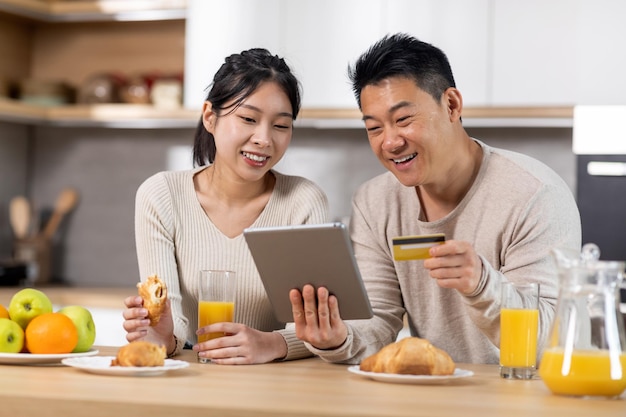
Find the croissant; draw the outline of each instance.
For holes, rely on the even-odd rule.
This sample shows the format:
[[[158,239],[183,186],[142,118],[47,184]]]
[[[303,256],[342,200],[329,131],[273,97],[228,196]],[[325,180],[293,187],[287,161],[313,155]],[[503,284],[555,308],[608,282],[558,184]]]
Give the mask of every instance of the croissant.
[[[166,354],[166,350],[165,346],[158,346],[155,344],[145,341],[135,341],[119,348],[116,356],[111,362],[111,366],[136,367],[140,367],[163,366],[165,361]]]
[[[146,308],[148,312],[148,317],[150,320],[150,326],[156,325],[159,321],[162,313],[165,307],[165,303],[167,298],[167,288],[164,282],[156,275],[149,276],[147,280],[137,284],[138,292],[143,299],[144,303],[144,308]]]
[[[366,358],[361,362],[360,367],[361,371],[398,374],[429,375],[450,375],[454,373],[455,367],[455,363],[446,352],[432,345],[428,340],[415,337],[408,337],[383,347],[380,351]]]

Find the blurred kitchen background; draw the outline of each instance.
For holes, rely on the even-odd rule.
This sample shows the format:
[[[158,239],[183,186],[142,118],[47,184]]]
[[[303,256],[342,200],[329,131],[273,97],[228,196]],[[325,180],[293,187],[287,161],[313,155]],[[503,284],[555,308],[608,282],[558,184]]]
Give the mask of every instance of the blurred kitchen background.
[[[609,129],[603,136],[595,135],[594,109],[618,110],[605,123],[626,119],[623,112],[625,84],[626,53],[620,42],[626,38],[626,2],[619,0],[303,0],[74,1],[0,0],[0,259],[10,259],[15,251],[15,240],[9,218],[10,201],[17,196],[25,196],[33,208],[33,224],[48,216],[62,190],[69,187],[78,191],[79,201],[63,218],[49,248],[52,261],[48,282],[87,287],[132,287],[138,280],[133,228],[135,191],[142,181],[158,171],[191,168],[190,146],[206,87],[225,56],[251,47],[265,47],[287,58],[303,85],[303,110],[297,123],[292,144],[278,170],[316,180],[329,195],[332,220],[346,220],[350,214],[350,197],[359,184],[384,171],[371,152],[346,75],[346,67],[371,44],[387,33],[406,31],[443,49],[447,53],[466,107],[462,118],[469,133],[491,145],[526,153],[546,163],[562,176],[591,217],[603,219],[598,225],[585,226],[585,233],[612,257],[626,260],[624,218],[626,181],[620,173],[626,158],[626,134]],[[573,153],[574,122],[577,106],[593,116],[579,148],[584,157]],[[603,162],[582,195],[578,192],[581,181],[588,183],[587,162]],[[600,189],[608,179],[610,193],[587,195]],[[592,145],[603,142],[599,150]]]

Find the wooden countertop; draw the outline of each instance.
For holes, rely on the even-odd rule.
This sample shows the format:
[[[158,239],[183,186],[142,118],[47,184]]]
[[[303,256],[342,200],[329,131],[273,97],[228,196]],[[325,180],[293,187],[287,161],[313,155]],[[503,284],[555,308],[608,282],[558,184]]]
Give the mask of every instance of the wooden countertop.
[[[127,296],[137,294],[136,288],[132,287],[124,288],[126,287],[103,288],[50,286],[41,286],[39,287],[34,287],[44,292],[51,300],[53,304],[62,306],[76,304],[88,307],[123,309],[124,307],[123,301]],[[13,295],[23,287],[0,287],[0,304],[7,307]]]
[[[409,385],[384,383],[363,378],[347,371],[347,366],[325,363],[317,358],[296,361],[246,366],[228,366],[196,363],[194,352],[185,351],[178,359],[190,361],[190,367],[154,377],[139,377],[96,375],[65,366],[0,365],[0,402],[5,415],[36,416],[119,416],[141,415],[153,417],[165,417],[195,415],[274,417],[287,416],[306,416],[310,417],[425,416],[431,417],[464,415],[469,417],[514,416],[586,417],[593,415],[624,417],[626,410],[626,394],[616,400],[581,399],[552,395],[540,380],[524,381],[511,381],[500,379],[497,366],[458,364],[459,368],[472,370],[476,375],[441,385]],[[100,347],[100,355],[114,355],[117,348]]]

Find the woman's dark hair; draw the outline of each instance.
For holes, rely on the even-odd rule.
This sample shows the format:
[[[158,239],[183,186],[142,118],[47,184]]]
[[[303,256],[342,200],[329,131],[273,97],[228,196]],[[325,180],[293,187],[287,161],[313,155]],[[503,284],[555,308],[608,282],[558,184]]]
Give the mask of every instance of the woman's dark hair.
[[[354,66],[348,68],[348,73],[359,108],[361,108],[361,93],[363,88],[391,77],[406,77],[412,79],[418,87],[432,96],[436,101],[440,100],[443,93],[450,87],[456,87],[450,64],[444,52],[432,45],[421,41],[407,34],[398,33],[393,35],[387,35],[373,45],[363,54],[359,57]]]
[[[205,100],[211,103],[213,109],[219,118],[223,111],[232,112],[264,82],[272,81],[281,86],[291,103],[293,118],[295,120],[300,110],[301,98],[299,82],[283,59],[262,48],[254,48],[227,57],[224,63],[216,73],[210,86],[210,90]],[[205,128],[201,117],[196,129],[193,150],[193,158],[194,166],[202,166],[214,162],[216,153],[215,138]]]

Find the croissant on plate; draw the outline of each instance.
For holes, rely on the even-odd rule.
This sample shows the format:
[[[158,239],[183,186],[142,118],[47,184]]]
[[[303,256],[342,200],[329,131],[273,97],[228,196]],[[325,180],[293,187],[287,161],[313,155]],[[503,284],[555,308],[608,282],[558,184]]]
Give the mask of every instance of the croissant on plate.
[[[364,359],[360,365],[360,370],[371,372],[399,374],[428,375],[450,375],[454,373],[455,367],[455,363],[446,352],[432,345],[428,340],[416,337],[407,337],[384,347],[378,352]]]
[[[111,366],[138,367],[144,367],[163,366],[165,361],[166,354],[166,350],[165,346],[161,346],[145,341],[135,341],[119,348],[116,356],[111,362]]]

